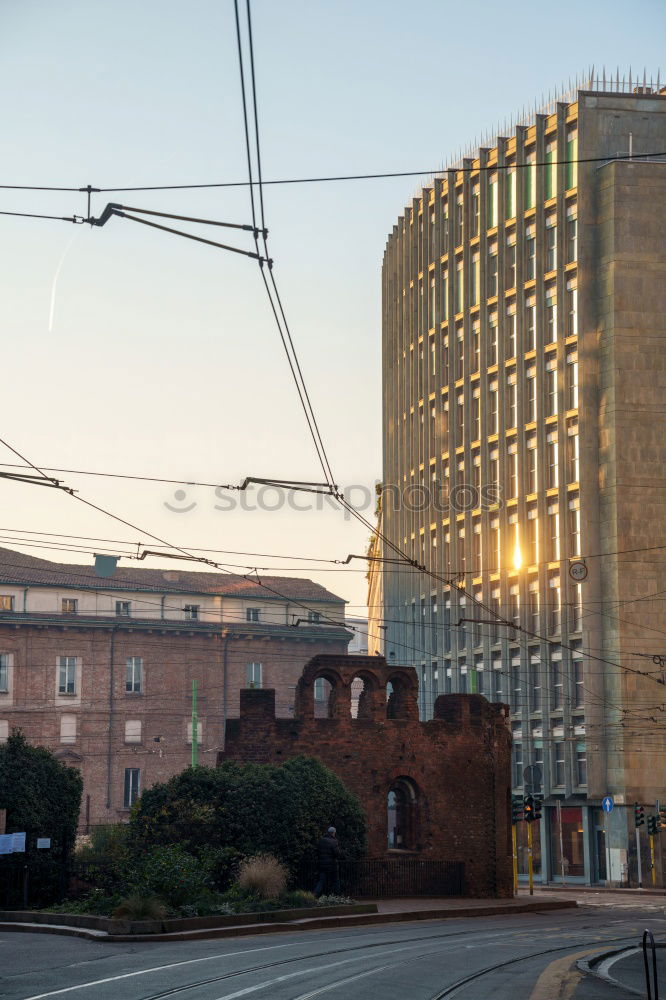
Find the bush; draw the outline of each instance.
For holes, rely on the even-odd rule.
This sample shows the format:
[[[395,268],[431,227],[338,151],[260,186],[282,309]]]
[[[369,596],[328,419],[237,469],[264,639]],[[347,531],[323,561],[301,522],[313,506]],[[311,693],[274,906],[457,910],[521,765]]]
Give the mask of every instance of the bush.
[[[288,870],[273,855],[262,854],[249,858],[242,862],[239,868],[237,881],[241,889],[253,893],[261,899],[266,900],[275,900],[283,894],[287,885]]]
[[[171,906],[178,907],[201,895],[210,887],[210,866],[176,846],[164,846],[154,848],[142,857],[135,869],[128,874],[128,883],[132,890],[131,896],[157,896]]]
[[[340,895],[331,894],[319,896],[316,902],[318,906],[336,906],[353,904],[354,900],[346,896]]]
[[[291,909],[307,907],[313,907],[317,905],[317,899],[313,893],[303,890],[293,890],[284,894],[281,898],[280,902],[282,907],[286,909]]]
[[[167,915],[167,909],[162,900],[156,896],[137,894],[133,894],[120,901],[112,913],[113,918],[122,918],[136,920],[163,920]]]
[[[76,858],[85,861],[102,858],[106,861],[112,860],[122,862],[126,861],[128,852],[127,847],[129,828],[127,824],[118,823],[101,825],[93,827],[85,842],[76,849]]]

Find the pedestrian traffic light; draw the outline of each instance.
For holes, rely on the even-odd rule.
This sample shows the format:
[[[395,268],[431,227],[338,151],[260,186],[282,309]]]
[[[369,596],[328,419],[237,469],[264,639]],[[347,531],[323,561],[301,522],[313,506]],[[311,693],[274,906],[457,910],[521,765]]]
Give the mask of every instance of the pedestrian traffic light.
[[[645,824],[645,811],[644,806],[636,802],[634,805],[634,809],[635,827],[638,828]]]
[[[542,816],[543,801],[544,797],[543,794],[535,793],[533,797],[534,809],[534,820],[540,820]]]
[[[523,819],[523,801],[522,796],[512,795],[511,808],[512,824],[515,825]]]
[[[529,823],[533,822],[535,818],[534,800],[532,795],[527,795],[524,797],[523,812],[525,821]]]

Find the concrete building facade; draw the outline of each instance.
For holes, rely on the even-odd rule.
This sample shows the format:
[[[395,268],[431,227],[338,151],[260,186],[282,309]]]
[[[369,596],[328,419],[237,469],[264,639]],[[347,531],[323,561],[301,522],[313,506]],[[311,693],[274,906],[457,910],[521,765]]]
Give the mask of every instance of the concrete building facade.
[[[306,662],[316,653],[345,653],[351,633],[338,625],[344,618],[344,601],[306,579],[267,577],[265,581],[279,596],[242,577],[203,572],[119,568],[110,579],[99,579],[91,567],[57,563],[0,548],[0,742],[14,729],[21,729],[30,743],[45,746],[82,773],[84,785],[81,827],[123,820],[140,791],[185,769],[192,761],[194,681],[197,701],[196,737],[199,763],[213,766],[216,752],[224,745],[227,720],[238,715],[240,689],[270,687],[275,691],[277,717],[293,718],[296,685]]]
[[[636,881],[633,801],[653,809],[666,785],[663,703],[666,570],[666,415],[666,93],[603,82],[559,102],[437,178],[409,204],[388,238],[383,267],[383,531],[390,540],[431,573],[382,570],[386,657],[412,664],[420,675],[422,717],[429,718],[439,692],[478,692],[511,705],[514,793],[526,791],[526,765],[536,765],[547,803],[537,840],[537,873],[542,880]],[[611,794],[616,804],[610,818],[601,813],[601,800]]]

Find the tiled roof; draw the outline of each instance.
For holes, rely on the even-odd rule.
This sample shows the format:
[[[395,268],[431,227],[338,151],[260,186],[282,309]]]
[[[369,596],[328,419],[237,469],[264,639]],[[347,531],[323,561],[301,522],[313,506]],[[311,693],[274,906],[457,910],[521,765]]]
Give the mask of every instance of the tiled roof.
[[[55,562],[0,547],[0,584],[53,586],[106,591],[139,591],[160,593],[203,594],[267,600],[281,598],[251,580],[239,575],[216,572],[186,571],[179,569],[117,568],[112,577],[103,579],[96,575],[92,564],[86,566]],[[286,598],[293,600],[337,602],[344,603],[342,599],[311,580],[293,577],[267,576],[261,574],[260,580]]]

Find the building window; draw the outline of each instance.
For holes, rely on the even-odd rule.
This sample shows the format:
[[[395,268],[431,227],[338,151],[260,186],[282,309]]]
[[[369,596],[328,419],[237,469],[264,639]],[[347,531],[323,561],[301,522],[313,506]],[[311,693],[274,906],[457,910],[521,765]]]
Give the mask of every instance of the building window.
[[[536,368],[532,367],[526,370],[526,391],[525,404],[526,410],[525,414],[526,422],[529,423],[536,421],[537,417],[537,403],[536,380]]]
[[[572,665],[574,696],[574,708],[583,708],[585,703],[584,692],[583,661],[580,642],[574,642],[572,645]]]
[[[538,468],[537,449],[537,440],[536,435],[532,435],[526,439],[526,461],[527,465],[526,472],[526,484],[528,494],[532,494],[537,492],[537,472]]]
[[[585,744],[581,743],[576,745],[576,768],[577,784],[580,786],[587,785],[586,749],[585,748]]]
[[[513,787],[519,787],[523,785],[523,750],[522,743],[516,741],[521,732],[519,727],[514,730],[513,735],[512,758],[513,781],[512,782]]]
[[[536,349],[536,302],[534,294],[525,298],[524,323],[524,349],[526,353]]]
[[[514,288],[516,284],[516,233],[513,231],[507,234],[506,240],[505,263],[505,288],[510,289]]]
[[[470,237],[471,239],[479,235],[480,196],[479,183],[474,183],[471,188],[471,194],[470,198],[471,204]]]
[[[116,616],[123,617],[130,617],[131,613],[131,601],[115,601],[115,609]]]
[[[137,656],[132,656],[127,658],[126,663],[126,680],[125,687],[126,693],[142,693],[143,662],[141,657]]]
[[[470,280],[470,306],[478,305],[480,296],[480,256],[479,252],[472,253]]]
[[[61,695],[74,695],[76,692],[76,670],[77,658],[74,656],[59,656],[59,662],[58,685],[58,693]]]
[[[488,498],[493,502],[498,503],[500,498],[499,477],[499,450],[494,446],[489,453],[489,484],[493,489],[494,496],[492,495]]]
[[[569,624],[569,629],[570,633],[576,632],[580,632],[582,628],[583,609],[582,602],[582,587],[579,583],[570,588],[572,600],[570,607]]]
[[[477,497],[481,498],[481,457],[480,452],[477,450],[472,453],[472,484],[476,493]]]
[[[498,245],[496,241],[493,241],[488,244],[488,256],[487,287],[487,297],[491,298],[497,296],[498,292]]]
[[[406,779],[398,779],[391,787],[388,793],[387,804],[388,849],[393,850],[411,850],[415,846],[416,840],[415,822],[416,794],[414,786]]]
[[[496,227],[498,222],[498,182],[497,173],[492,173],[488,175],[487,201],[487,227],[492,228]]]
[[[247,664],[247,688],[262,688],[262,663],[258,662],[251,662]]]
[[[454,237],[456,246],[460,246],[463,241],[464,209],[463,191],[459,191],[456,196],[455,213],[455,235]]]
[[[135,744],[141,743],[142,739],[142,724],[141,720],[127,720],[125,723],[125,728],[124,743]]]
[[[505,174],[505,218],[510,219],[514,218],[516,214],[516,171],[515,166],[511,165]]]
[[[520,598],[519,585],[515,584],[509,587],[509,599],[508,618],[517,628],[520,624]]]
[[[500,656],[493,656],[491,663],[492,667],[493,695],[493,700],[497,702],[504,702],[505,696],[504,692],[505,688],[503,681],[502,661]]]
[[[578,352],[574,350],[567,352],[566,359],[566,406],[567,410],[577,409],[578,405]]]
[[[518,465],[517,444],[515,440],[509,443],[507,449],[507,482],[508,498],[515,498],[518,494]]]
[[[458,258],[456,262],[455,289],[454,290],[454,312],[459,313],[462,311],[464,303],[464,267],[462,258]]]
[[[579,557],[581,553],[580,536],[580,499],[578,495],[574,494],[569,497],[568,507],[569,509],[569,546],[568,557]]]
[[[480,389],[478,386],[473,389],[471,401],[472,405],[471,422],[471,439],[474,441],[478,441],[481,436],[480,405]]]
[[[577,483],[579,480],[579,448],[578,425],[575,421],[568,424],[567,429],[567,478],[569,483]]]
[[[557,359],[553,357],[546,362],[545,370],[546,394],[545,403],[546,417],[556,416],[558,411],[558,396],[557,392],[558,386]]]
[[[488,383],[488,434],[497,434],[499,429],[498,422],[498,383],[495,381]]]
[[[0,654],[0,693],[7,693],[9,689],[9,654]]]
[[[506,346],[505,359],[515,358],[517,353],[517,327],[516,304],[514,300],[507,302],[505,318],[505,340]]]
[[[490,547],[491,545],[490,559],[491,565],[488,567],[491,572],[499,572],[501,559],[500,538],[500,526],[498,518],[492,518],[490,522]],[[499,614],[499,607],[496,609]],[[499,591],[497,595],[499,598]]]
[[[552,431],[547,434],[546,439],[547,475],[547,488],[552,489],[556,488],[559,482],[558,469],[558,440],[556,431]]]
[[[559,741],[554,744],[553,767],[553,778],[555,786],[564,786],[565,782],[565,743]]]
[[[498,364],[498,322],[497,313],[493,312],[488,315],[488,337],[487,341],[488,357],[488,366],[493,366]]]
[[[538,579],[531,579],[528,584],[528,595],[530,623],[530,629],[533,634],[538,634],[540,626],[540,609],[539,586]]]
[[[530,653],[530,682],[532,703],[531,708],[532,712],[537,712],[541,711],[541,664],[538,652],[535,651]]]
[[[555,271],[557,267],[557,233],[556,216],[553,214],[546,217],[545,240],[545,271],[550,272]]]
[[[429,283],[430,290],[429,309],[429,322],[428,324],[430,329],[434,328],[436,323],[436,286],[435,273],[433,270],[430,274]]]
[[[480,321],[477,319],[472,322],[471,331],[471,356],[471,372],[475,373],[479,371],[480,365]]]
[[[517,383],[516,370],[512,368],[507,371],[506,394],[506,428],[514,428],[517,426]],[[516,496],[515,491],[510,496]]]
[[[564,703],[564,679],[560,647],[552,647],[551,658],[551,674],[552,694],[551,711],[562,710]]]
[[[555,343],[557,339],[557,309],[556,290],[554,285],[546,288],[545,295],[545,344]]]
[[[246,621],[255,623],[259,622],[260,618],[260,608],[246,608]]]
[[[61,602],[61,610],[63,614],[76,614],[78,611],[78,600],[70,598],[63,598]]]
[[[473,523],[472,544],[472,556],[473,564],[472,569],[477,575],[481,573],[482,565],[482,545],[481,526],[480,522],[477,518]]]
[[[577,186],[578,151],[578,142],[577,129],[573,127],[568,130],[566,140],[566,163],[565,186],[567,190],[571,189]]]
[[[549,575],[548,584],[549,582],[550,612],[550,631],[553,633],[559,633],[561,626],[561,594],[559,573],[555,572]]]
[[[124,776],[124,794],[123,805],[125,809],[130,809],[140,795],[140,768],[126,768]]]
[[[314,611],[308,611],[308,624],[319,624],[321,621],[321,613]]]
[[[76,715],[62,714],[60,720],[60,744],[74,744],[76,741]]]
[[[548,540],[547,538],[547,557],[550,562],[558,561],[560,558],[560,541],[559,518],[559,512],[558,503],[548,505],[547,512]]]
[[[520,712],[522,708],[522,685],[521,680],[520,655],[513,654],[511,658],[511,702],[510,706],[512,713]]]
[[[577,293],[577,283],[576,279],[569,279],[566,284],[566,324],[565,337],[577,336],[578,332]]]
[[[14,597],[11,595],[0,595],[0,611],[14,611]]]
[[[566,263],[574,263],[577,259],[577,207],[573,205],[567,208],[566,223]]]
[[[536,229],[533,223],[525,228],[525,279],[529,281],[535,279],[536,275]]]
[[[456,446],[458,447],[464,444],[464,417],[465,413],[464,400],[464,395],[461,391],[457,396],[456,400],[457,404],[456,409]]]
[[[556,173],[557,151],[557,146],[556,141],[551,141],[546,144],[545,155],[544,186],[544,196],[547,201],[556,196],[557,190],[557,177]]]
[[[448,266],[443,266],[441,272],[441,313],[442,321],[446,322],[448,318]]]
[[[527,564],[533,566],[538,564],[538,514],[536,504],[528,506],[527,515]]]
[[[525,161],[526,165],[523,170],[524,186],[524,205],[525,209],[529,209],[534,208],[536,201],[536,153],[532,150],[526,153]]]

